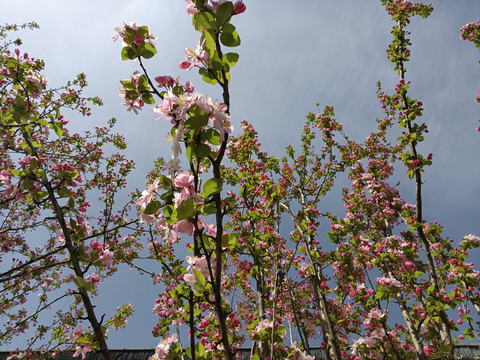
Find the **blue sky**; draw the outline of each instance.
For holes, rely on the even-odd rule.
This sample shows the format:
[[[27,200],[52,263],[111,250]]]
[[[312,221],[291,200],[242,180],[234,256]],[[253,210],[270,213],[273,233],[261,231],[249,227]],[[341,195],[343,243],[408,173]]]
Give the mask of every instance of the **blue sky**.
[[[383,116],[375,94],[377,81],[381,81],[386,92],[392,92],[397,76],[387,59],[385,50],[391,38],[390,30],[393,24],[379,1],[335,0],[304,0],[300,1],[244,0],[248,11],[234,20],[243,43],[238,49],[240,60],[231,73],[232,120],[237,129],[241,120],[247,120],[257,127],[264,150],[280,156],[285,146],[299,138],[306,114],[317,111],[315,104],[334,106],[338,120],[343,123],[347,134],[358,140],[362,140],[375,125],[375,118]],[[106,104],[89,118],[72,118],[72,125],[77,132],[103,123],[113,116],[119,121],[117,131],[125,135],[129,146],[127,155],[137,163],[137,169],[131,179],[131,190],[144,185],[144,177],[155,157],[169,155],[169,146],[162,141],[169,128],[167,122],[155,121],[157,115],[146,109],[138,116],[126,112],[118,96],[119,80],[127,78],[138,68],[138,63],[120,61],[121,44],[112,42],[114,28],[127,19],[147,25],[157,37],[158,56],[146,62],[151,75],[170,75],[192,81],[198,90],[220,97],[217,88],[202,84],[195,70],[188,72],[178,69],[178,63],[184,59],[184,47],[194,47],[199,39],[181,0],[140,0],[136,1],[112,0],[92,1],[52,0],[46,1],[28,0],[10,1],[2,0],[1,22],[16,23],[35,21],[40,24],[40,30],[20,33],[24,43],[23,49],[33,56],[46,60],[46,74],[52,87],[61,85],[80,72],[85,72],[90,85],[87,89],[88,95],[99,95]],[[428,220],[437,220],[445,226],[445,234],[456,240],[469,233],[480,234],[480,146],[480,134],[476,130],[480,116],[480,105],[473,101],[480,88],[480,52],[471,44],[459,39],[460,29],[464,24],[480,18],[480,2],[472,0],[433,0],[434,12],[427,20],[415,19],[412,24],[412,60],[408,65],[407,79],[412,81],[411,97],[421,99],[425,108],[423,120],[428,124],[430,132],[419,150],[425,154],[434,153],[434,164],[425,173],[424,212]],[[130,321],[127,329],[111,335],[110,347],[155,347],[158,341],[149,335],[156,319],[151,312],[158,289],[153,288],[148,278],[138,278],[136,274],[125,269],[119,277],[109,282],[100,297],[99,308],[108,313],[110,308],[131,301],[136,307],[136,317]],[[400,186],[405,199],[413,202],[414,186],[402,177]],[[332,208],[341,212],[340,203],[332,203]]]

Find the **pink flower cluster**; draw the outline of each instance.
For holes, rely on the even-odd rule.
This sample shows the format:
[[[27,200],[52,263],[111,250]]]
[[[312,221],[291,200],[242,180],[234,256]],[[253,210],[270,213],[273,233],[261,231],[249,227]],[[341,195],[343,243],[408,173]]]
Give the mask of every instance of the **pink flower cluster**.
[[[159,342],[158,346],[156,347],[155,354],[148,359],[150,360],[159,360],[164,359],[169,355],[172,344],[178,342],[178,338],[177,334],[172,334],[174,335],[168,335],[163,339]]]
[[[314,357],[310,356],[305,354],[305,352],[301,351],[296,342],[294,342],[293,344],[292,342],[292,347],[294,350],[294,351],[293,355],[289,356],[288,360],[315,360]]]
[[[204,4],[206,5],[208,9],[215,12],[220,6],[221,5],[227,1],[225,0],[220,0],[216,1],[212,0],[205,0]],[[233,4],[234,10],[234,15],[237,15],[242,13],[246,11],[246,7],[242,0],[238,0]],[[188,15],[192,15],[198,12],[198,9],[196,8],[195,1],[191,0],[186,0],[186,8]]]
[[[183,316],[184,312],[183,307],[178,308],[175,304],[175,299],[171,297],[169,293],[163,291],[161,299],[157,299],[156,304],[153,309],[153,313],[158,315],[163,318],[172,317],[176,319],[172,321],[172,326],[178,326],[184,323],[185,321]],[[179,313],[183,315],[180,318],[176,318],[176,315]]]
[[[480,237],[470,234],[469,235],[465,235],[463,239],[460,244],[461,248],[468,248],[468,249],[480,247]]]
[[[186,60],[181,62],[178,66],[182,69],[189,70],[195,66],[200,66],[201,64],[209,59],[209,53],[204,50],[205,46],[205,40],[202,42],[199,41],[195,50],[188,48],[185,49],[186,56]]]
[[[167,87],[167,92],[164,96],[162,103],[153,109],[154,112],[167,119],[172,121],[172,125],[178,122],[181,124],[187,120],[187,114],[191,107],[195,105],[201,109],[205,114],[209,116],[209,125],[219,131],[220,135],[220,141],[223,141],[225,133],[231,133],[234,129],[229,120],[229,115],[227,112],[227,106],[223,103],[214,102],[210,96],[199,93],[194,94],[188,91],[194,88],[189,84],[184,86],[187,92],[183,94],[175,95],[171,88]]]
[[[190,287],[193,291],[199,290],[195,285],[199,280],[195,274],[192,270],[194,269],[200,271],[207,281],[210,279],[210,274],[208,266],[207,259],[203,256],[199,258],[194,256],[193,258],[187,255],[186,260],[189,264],[187,271],[191,272],[184,274],[183,279]],[[212,271],[215,271],[215,262],[211,262]]]
[[[92,241],[89,246],[86,246],[84,250],[87,255],[91,258],[93,253],[96,253],[98,256],[98,260],[94,263],[98,266],[110,266],[113,260],[113,256],[109,249],[105,247],[98,241]]]
[[[158,39],[152,34],[148,33],[144,36],[138,34],[138,29],[139,31],[142,26],[134,22],[124,22],[123,28],[117,27],[114,30],[118,33],[113,37],[113,41],[115,41],[119,38],[123,39],[122,44],[123,47],[128,47],[133,45],[137,47],[141,45],[144,39],[151,44],[154,45],[154,40]],[[131,45],[125,42],[124,39],[128,37],[126,33],[127,29],[131,29],[137,33],[137,34],[133,36],[133,44]]]
[[[158,178],[142,192],[142,197],[134,203],[139,206],[140,216],[140,222],[155,226],[158,231],[162,232],[162,236],[164,240],[167,240],[171,243],[175,242],[179,239],[175,232],[192,235],[194,228],[193,224],[187,219],[181,220],[172,225],[168,224],[165,220],[162,212],[160,208],[155,214],[145,214],[145,210],[149,203],[155,200],[160,186],[160,178]],[[175,207],[177,208],[186,200],[190,198],[197,199],[192,187],[193,177],[189,172],[181,172],[173,180],[174,185],[180,189],[175,194]]]
[[[376,280],[378,284],[383,286],[390,287],[395,287],[401,289],[405,288],[404,287],[404,285],[399,281],[393,278],[387,276],[381,278],[377,277]]]
[[[42,74],[33,70],[26,70],[24,73],[25,81],[24,85],[27,89],[29,96],[34,98],[38,98],[45,88],[48,82],[47,78]],[[35,59],[29,57],[28,53],[20,54],[20,50],[17,48],[15,51],[15,56],[10,53],[10,51],[4,51],[1,56],[5,59],[13,59],[17,62],[26,63],[32,66],[36,65],[35,64]],[[4,67],[0,69],[0,75],[4,75],[8,77],[14,77],[18,76],[16,67]]]
[[[119,96],[124,99],[125,103],[123,105],[128,107],[126,111],[130,111],[133,110],[135,114],[138,114],[138,110],[141,110],[145,104],[141,97],[142,96],[141,92],[137,90],[137,95],[138,95],[135,99],[131,99],[127,97],[127,92],[131,91],[130,90],[124,87],[119,90]],[[135,71],[130,78],[131,82],[135,85],[135,88],[138,84],[138,81],[140,77],[141,76],[139,71]]]
[[[461,32],[460,39],[462,39],[473,42],[479,42],[480,40],[480,19],[475,22],[466,24],[461,28]]]
[[[91,344],[89,343],[77,342],[76,345],[76,350],[74,354],[73,353],[73,357],[82,356],[82,360],[85,359],[87,353],[91,352],[92,351]],[[79,328],[73,332],[73,338],[74,342],[83,336],[83,330],[81,326],[79,326]]]

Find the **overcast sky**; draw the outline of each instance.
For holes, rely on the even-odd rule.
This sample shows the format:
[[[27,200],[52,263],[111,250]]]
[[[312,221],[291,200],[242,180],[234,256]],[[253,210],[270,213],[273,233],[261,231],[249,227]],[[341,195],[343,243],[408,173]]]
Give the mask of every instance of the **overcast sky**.
[[[377,81],[381,81],[386,92],[391,93],[398,78],[387,58],[385,50],[391,39],[392,22],[378,0],[303,0],[299,1],[245,0],[247,12],[233,19],[243,43],[238,49],[240,61],[232,71],[231,92],[232,120],[238,131],[240,121],[247,120],[256,125],[264,151],[280,155],[287,144],[297,141],[307,113],[316,110],[315,103],[334,106],[338,120],[344,124],[345,130],[353,139],[361,140],[375,127],[375,118],[384,117],[375,95]],[[73,118],[72,125],[77,132],[103,123],[113,116],[119,121],[117,131],[125,134],[128,144],[128,156],[137,162],[137,169],[131,180],[131,189],[144,186],[144,177],[155,157],[169,155],[169,146],[162,141],[169,128],[168,121],[154,121],[157,116],[147,108],[138,116],[126,112],[118,96],[119,80],[127,78],[139,67],[137,62],[123,62],[120,56],[121,44],[112,42],[115,27],[127,19],[147,25],[157,37],[157,56],[146,62],[151,76],[170,75],[191,80],[199,90],[219,97],[218,89],[201,83],[196,71],[187,72],[179,69],[177,64],[184,59],[184,47],[195,47],[199,37],[191,25],[191,18],[186,14],[183,0],[85,0],[81,1],[63,0],[0,0],[0,23],[38,22],[41,30],[22,32],[23,50],[46,61],[46,72],[51,87],[60,86],[80,72],[85,72],[90,85],[86,94],[100,96],[106,104],[103,108],[94,110],[92,117],[84,119]],[[436,219],[445,226],[445,234],[458,241],[463,235],[471,233],[480,235],[480,146],[480,134],[476,130],[480,116],[480,105],[473,101],[480,88],[480,52],[471,44],[459,39],[460,29],[464,24],[480,18],[480,0],[433,0],[434,12],[427,20],[415,19],[412,24],[412,61],[407,64],[407,78],[412,81],[410,97],[422,100],[425,108],[423,120],[428,124],[430,131],[421,147],[422,154],[434,153],[434,163],[425,174],[424,213],[429,222]],[[148,278],[139,279],[126,270],[121,277],[111,281],[102,295],[107,299],[114,299],[119,303],[104,305],[107,313],[109,308],[131,301],[136,306],[136,316],[127,329],[110,336],[112,348],[156,347],[157,341],[149,335],[156,319],[151,312],[158,289],[153,289]],[[409,202],[414,200],[414,184],[402,180],[402,194]],[[127,289],[142,296],[134,297]]]

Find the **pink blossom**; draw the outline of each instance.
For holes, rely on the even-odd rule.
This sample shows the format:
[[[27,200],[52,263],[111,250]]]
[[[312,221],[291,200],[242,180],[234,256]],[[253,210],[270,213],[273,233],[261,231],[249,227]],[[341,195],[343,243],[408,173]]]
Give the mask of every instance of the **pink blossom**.
[[[92,351],[91,346],[91,344],[87,344],[79,343],[80,344],[76,344],[76,350],[74,354],[73,353],[73,357],[77,357],[81,355],[82,356],[82,360],[85,359],[87,353]]]
[[[123,27],[116,27],[115,30],[118,33],[113,37],[113,41],[115,41],[119,38],[124,39],[127,37],[126,33],[126,29],[130,28],[135,31],[139,30],[141,27],[141,25],[134,22],[124,22]],[[133,39],[135,46],[140,46],[144,39],[144,35],[136,34]],[[154,45],[154,42],[157,38],[152,34],[148,33],[145,38],[145,42],[146,41]],[[132,46],[123,41],[121,46],[126,47]]]
[[[294,348],[295,350],[296,351],[292,354],[294,355],[289,356],[287,360],[315,360],[314,357],[307,355],[302,351],[298,348],[298,344],[296,342],[292,343],[292,348]]]
[[[179,233],[181,233],[186,234],[190,236],[192,235],[194,230],[194,226],[188,219],[184,219],[177,222],[173,225],[173,229]]]
[[[234,14],[238,15],[246,11],[246,5],[242,2],[244,1],[240,0],[236,2],[235,1],[234,8]]]
[[[171,154],[172,160],[174,160],[178,159],[179,154],[183,153],[182,152],[180,142],[182,141],[183,137],[184,134],[188,133],[188,130],[184,128],[182,124],[180,124],[176,130],[175,132],[175,136],[173,136],[169,134],[165,137],[165,142],[173,142],[173,144],[171,148]]]
[[[189,172],[182,172],[176,176],[173,182],[176,187],[179,187],[185,189],[191,188],[190,187],[194,179],[194,176]]]
[[[194,274],[188,273],[187,273],[183,275],[183,279],[190,287],[193,291],[199,290],[196,288],[195,284],[197,281],[197,280]]]
[[[83,330],[81,326],[80,325],[78,329],[73,331],[72,336],[73,334],[73,339],[75,340],[82,336],[83,334]]]
[[[195,5],[195,2],[191,0],[186,0],[186,7],[187,13],[191,16],[197,12],[199,12],[198,11]]]
[[[163,169],[165,171],[167,171],[168,175],[171,176],[180,170],[180,165],[179,167],[180,161],[179,159],[171,159],[170,161],[164,164]]]
[[[433,349],[434,350],[432,346],[428,345],[424,345],[423,348],[423,350],[425,354],[427,357],[431,357],[433,353]]]
[[[195,284],[198,280],[194,274],[192,270],[194,269],[200,271],[207,281],[210,279],[210,273],[207,260],[205,256],[199,257],[194,257],[186,256],[186,260],[189,264],[186,270],[192,272],[184,274],[183,278],[193,290],[199,290],[195,286]],[[210,266],[214,272],[216,268],[216,263],[212,260]]]
[[[126,88],[123,88],[119,90],[119,96],[124,99],[124,106],[128,106],[127,111],[129,111],[133,110],[135,114],[138,114],[138,110],[141,110],[145,104],[141,98],[141,93],[137,90],[138,95],[136,99],[133,100],[127,97],[127,92],[130,90]],[[130,80],[133,84],[138,85],[138,81],[140,77],[141,76],[139,71],[135,71],[131,76]]]
[[[76,350],[73,356],[76,357],[81,355],[83,360],[84,359],[85,359],[87,353],[92,351],[91,348],[91,344],[77,343],[76,344]],[[72,333],[73,339],[76,340],[81,337],[83,336],[83,330],[81,326],[79,326],[79,328]]]
[[[402,289],[403,289],[404,285],[396,279],[387,277],[379,278],[377,276],[376,280],[378,284],[385,286],[389,285],[395,287]]]
[[[193,94],[194,88],[193,84],[189,81],[187,81],[184,86],[186,91],[191,94],[192,92]]]
[[[172,344],[177,342],[178,338],[177,334],[170,335],[168,334],[165,338],[161,340],[156,348],[155,353],[152,357],[149,358],[149,360],[157,360],[164,359],[169,355],[171,346]]]
[[[60,231],[57,236],[57,240],[58,240],[60,246],[65,246],[66,242],[65,237],[63,231]]]
[[[108,266],[112,263],[113,259],[113,256],[111,252],[107,249],[106,248],[100,256],[99,259],[100,260],[102,265],[107,266]]]
[[[204,50],[205,44],[205,39],[202,43],[198,42],[195,50],[188,48],[185,49],[186,56],[186,60],[181,62],[179,65],[180,69],[190,70],[192,67],[201,65],[201,63],[207,61],[209,58],[209,53]]]
[[[164,87],[169,86],[167,87],[172,87],[174,86],[176,82],[174,78],[170,76],[158,76],[153,79],[160,85],[157,86],[162,87]]]
[[[5,169],[2,169],[0,173],[0,181],[2,182],[6,185],[10,186],[11,184],[11,179],[12,175],[11,172]]]
[[[270,329],[273,328],[273,321],[269,321],[268,319],[263,319],[265,320],[260,321],[257,325],[255,329],[256,334],[257,333],[266,329]]]
[[[480,247],[480,237],[479,237],[475,235],[469,234],[470,235],[465,235],[460,244],[463,247],[473,248]]]
[[[140,35],[135,35],[133,38],[133,43],[137,46],[141,46],[143,41],[143,37]]]
[[[92,274],[86,277],[86,279],[90,281],[95,284],[95,283],[99,283],[101,279],[101,276],[99,274],[95,273],[93,274]]]

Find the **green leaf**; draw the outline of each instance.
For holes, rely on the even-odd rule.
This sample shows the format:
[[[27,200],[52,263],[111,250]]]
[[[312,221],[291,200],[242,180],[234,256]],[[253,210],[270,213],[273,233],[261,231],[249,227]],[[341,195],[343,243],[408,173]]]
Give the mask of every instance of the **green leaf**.
[[[205,11],[200,11],[202,12],[198,12],[193,15],[193,19],[195,26],[196,31],[200,31],[204,29],[207,30],[217,30],[215,20],[211,12]]]
[[[213,178],[206,181],[203,186],[203,190],[205,197],[209,197],[222,191],[223,184],[223,180],[220,178]]]
[[[164,175],[161,175],[159,183],[161,184],[162,188],[166,190],[172,188],[173,186],[173,181],[171,179]]]
[[[214,85],[217,83],[217,80],[216,80],[214,75],[210,73],[207,69],[203,68],[199,68],[199,73],[202,77],[203,80],[207,83]]]
[[[232,2],[226,2],[222,4],[221,4],[219,8],[217,10],[215,15],[216,15],[217,24],[219,28],[223,26],[225,23],[229,21],[232,16],[234,12],[234,8]]]
[[[192,269],[192,271],[194,274],[197,280],[197,281],[195,284],[196,287],[199,288],[204,288],[205,286],[206,280],[204,275],[200,271],[196,269]],[[200,287],[197,285],[198,283],[200,286]]]
[[[85,289],[86,291],[90,291],[90,292],[94,290],[93,284],[89,282],[87,282],[82,278],[78,276],[73,280],[73,281],[78,288],[81,289]]]
[[[57,193],[61,198],[66,197],[71,197],[72,195],[71,191],[68,189],[64,187],[62,187],[57,189]]]
[[[142,92],[142,101],[143,101],[147,104],[155,104],[155,100],[152,94],[148,92],[144,92],[143,94]]]
[[[136,58],[137,56],[137,55],[134,49],[130,47],[123,47],[121,53],[122,60],[132,60]]]
[[[208,116],[206,115],[197,115],[199,116],[194,116],[190,117],[187,121],[184,122],[184,128],[188,129],[192,129],[196,130],[207,125],[208,123]]]
[[[148,34],[148,28],[147,26],[143,26],[138,29],[137,29],[136,33],[137,35],[141,35],[144,38],[146,38]]]
[[[142,91],[151,89],[150,88],[148,82],[148,81],[145,75],[141,75],[138,79],[137,86],[138,90]]]
[[[186,200],[180,204],[176,210],[177,214],[177,219],[180,220],[191,218],[194,215],[195,211],[195,203],[193,199],[188,199]]]
[[[205,40],[205,44],[204,49],[210,54],[210,58],[214,58],[214,55],[216,51],[215,39],[213,31],[205,31],[202,35],[202,40]]]
[[[45,191],[38,191],[34,193],[34,197],[36,202],[39,202],[48,196],[48,193]]]
[[[275,331],[278,333],[282,334],[286,332],[287,328],[284,326],[278,326]]]
[[[240,38],[237,32],[235,31],[232,33],[222,32],[220,36],[220,40],[222,44],[228,47],[236,47],[240,45],[241,43]]]
[[[207,215],[214,214],[218,211],[217,210],[215,203],[211,202],[211,203],[205,205],[201,208],[201,212],[203,215]]]
[[[137,88],[136,87],[134,83],[129,80],[122,80],[120,81],[123,86],[127,89],[133,90]]]
[[[186,149],[186,151],[187,159],[191,162],[192,160],[193,148],[190,146],[189,145]]]
[[[202,76],[203,81],[209,84],[214,85],[218,83],[218,82],[215,78],[207,76]]]
[[[231,34],[232,33],[236,30],[236,28],[233,24],[229,23],[225,24],[222,28],[222,32],[229,33]]]
[[[211,128],[206,131],[206,137],[207,141],[211,143],[213,145],[219,145],[221,144],[220,139],[220,134],[215,130]]]
[[[127,91],[126,94],[126,98],[132,100],[132,101],[136,100],[138,96],[138,92],[134,90],[130,91]]]
[[[234,66],[238,62],[239,58],[239,54],[231,52],[223,55],[223,62],[229,65],[230,68]]]
[[[212,65],[213,69],[217,71],[220,71],[224,69],[224,63],[219,59],[217,58],[213,60]]]
[[[146,207],[144,211],[145,214],[150,215],[154,214],[161,208],[161,204],[160,201],[151,201]]]
[[[183,86],[179,85],[175,86],[172,90],[172,92],[177,96],[183,95],[184,91],[184,90]]]
[[[136,30],[132,29],[134,28],[127,27],[125,30],[125,35],[128,37],[132,37],[136,35]]]
[[[157,51],[153,52],[149,50],[144,49],[143,51],[142,49],[141,55],[143,58],[148,59],[152,58],[155,54],[156,52]]]
[[[62,137],[63,133],[64,133],[63,129],[63,125],[60,123],[53,123],[52,126],[52,128],[59,138]]]
[[[209,145],[203,144],[199,144],[194,147],[194,151],[195,155],[199,158],[206,158],[211,154],[211,150]]]
[[[238,244],[238,240],[239,238],[237,234],[226,234],[222,236],[221,245],[224,248],[228,248],[232,249],[233,248]]]
[[[205,348],[203,344],[200,342],[198,342],[195,346],[195,352],[197,357],[201,357],[203,356],[205,352]]]

